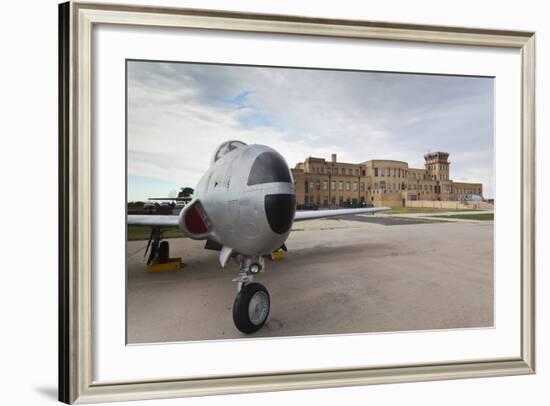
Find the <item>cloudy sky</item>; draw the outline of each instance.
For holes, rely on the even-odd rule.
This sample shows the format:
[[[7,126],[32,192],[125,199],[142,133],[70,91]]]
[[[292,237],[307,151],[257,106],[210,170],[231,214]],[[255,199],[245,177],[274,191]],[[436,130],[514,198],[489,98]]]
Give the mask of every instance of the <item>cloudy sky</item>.
[[[330,158],[331,153],[337,153],[339,161],[359,163],[371,159],[390,159],[406,161],[412,167],[423,168],[423,154],[438,150],[450,152],[451,180],[483,183],[485,197],[493,197],[493,118],[494,102],[493,79],[468,77],[362,72],[130,61],[128,66],[128,197],[130,201],[145,200],[149,197],[172,195],[182,186],[194,186],[207,168],[215,148],[224,141],[232,139],[269,145],[282,153],[291,167],[308,156]]]

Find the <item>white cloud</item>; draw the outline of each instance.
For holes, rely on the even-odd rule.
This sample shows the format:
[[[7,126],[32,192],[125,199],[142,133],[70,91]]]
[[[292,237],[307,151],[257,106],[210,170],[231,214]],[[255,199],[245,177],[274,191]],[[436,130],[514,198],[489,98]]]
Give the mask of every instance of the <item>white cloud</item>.
[[[450,152],[452,179],[484,183],[485,196],[493,196],[493,79],[423,75],[227,66],[177,63],[129,62],[128,67],[128,152],[129,174],[177,182],[183,186],[194,186],[209,164],[212,153],[219,144],[229,139],[269,145],[281,152],[291,166],[309,156],[329,157],[335,151],[343,161],[360,162],[370,159],[394,159],[406,161],[413,167],[422,167],[424,152],[439,150]]]

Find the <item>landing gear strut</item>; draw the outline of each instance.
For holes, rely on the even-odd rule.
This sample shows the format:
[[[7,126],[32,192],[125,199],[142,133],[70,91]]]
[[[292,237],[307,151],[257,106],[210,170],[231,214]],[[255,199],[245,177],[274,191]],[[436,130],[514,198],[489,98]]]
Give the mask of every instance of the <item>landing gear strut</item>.
[[[162,241],[162,230],[158,227],[152,227],[151,234],[144,254],[144,258],[149,251],[149,255],[146,264],[150,265],[154,263],[164,263],[168,262],[169,258],[169,243],[166,241]]]
[[[254,275],[263,270],[264,262],[263,257],[241,257],[238,259],[241,265],[241,269],[238,277],[234,279],[238,284],[238,292],[233,305],[233,319],[237,329],[246,334],[250,334],[260,329],[265,323],[269,315],[270,307],[270,297],[266,288],[261,284],[257,283],[253,283]]]

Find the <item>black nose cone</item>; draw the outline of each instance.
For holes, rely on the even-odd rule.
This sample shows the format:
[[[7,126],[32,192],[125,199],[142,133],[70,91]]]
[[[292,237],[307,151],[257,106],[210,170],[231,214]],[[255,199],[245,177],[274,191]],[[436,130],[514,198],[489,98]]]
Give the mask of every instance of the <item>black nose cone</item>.
[[[296,206],[295,201],[295,194],[271,194],[265,196],[265,210],[268,222],[271,228],[275,233],[282,234],[286,233],[291,228],[295,213]]]

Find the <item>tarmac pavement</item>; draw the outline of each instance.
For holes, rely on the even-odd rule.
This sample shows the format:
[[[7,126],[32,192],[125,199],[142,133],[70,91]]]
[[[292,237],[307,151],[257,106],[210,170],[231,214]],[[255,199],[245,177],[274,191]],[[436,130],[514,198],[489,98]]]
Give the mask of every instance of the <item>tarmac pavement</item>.
[[[289,250],[284,259],[266,262],[266,271],[259,274],[255,280],[268,288],[271,299],[271,311],[267,324],[259,331],[247,337],[234,328],[231,309],[236,293],[236,284],[231,281],[238,273],[238,266],[232,262],[224,269],[220,269],[216,251],[203,250],[204,242],[186,238],[170,239],[171,256],[181,256],[187,266],[179,270],[160,273],[148,273],[142,260],[146,241],[132,241],[128,243],[127,325],[129,343],[142,343],[253,337],[266,337],[484,327],[493,326],[493,222],[434,222],[389,226],[363,221],[324,219],[296,223],[286,244]]]

